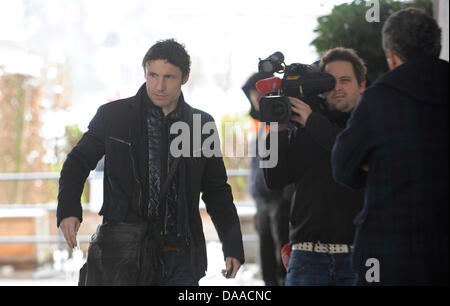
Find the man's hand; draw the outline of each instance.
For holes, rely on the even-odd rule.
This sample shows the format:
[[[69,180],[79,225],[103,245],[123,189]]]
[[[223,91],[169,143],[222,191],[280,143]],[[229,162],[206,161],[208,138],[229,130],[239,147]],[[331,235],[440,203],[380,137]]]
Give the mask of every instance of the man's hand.
[[[289,100],[291,104],[291,108],[292,112],[297,114],[292,114],[291,119],[293,121],[295,121],[299,123],[303,126],[305,126],[308,119],[312,111],[309,105],[302,101],[296,98],[292,97],[288,97]]]
[[[79,228],[80,226],[80,220],[76,217],[67,217],[62,220],[59,226],[63,233],[66,241],[69,247],[72,249],[77,246],[76,236]]]
[[[240,262],[236,258],[230,257],[226,257],[226,262],[225,260],[226,268],[222,270],[222,273],[225,278],[235,278],[235,277],[237,273],[240,268]]]
[[[369,171],[369,167],[368,164],[363,164],[365,165],[361,165],[361,167],[360,167],[363,171],[368,172]]]

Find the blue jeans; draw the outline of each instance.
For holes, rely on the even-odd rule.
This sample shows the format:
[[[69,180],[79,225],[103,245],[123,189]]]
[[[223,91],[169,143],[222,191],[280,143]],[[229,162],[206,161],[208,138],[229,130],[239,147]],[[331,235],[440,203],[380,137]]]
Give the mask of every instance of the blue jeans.
[[[336,254],[318,253],[305,251],[293,250],[290,257],[285,286],[348,286],[355,285],[357,276],[357,274],[351,269],[350,260],[351,253]]]

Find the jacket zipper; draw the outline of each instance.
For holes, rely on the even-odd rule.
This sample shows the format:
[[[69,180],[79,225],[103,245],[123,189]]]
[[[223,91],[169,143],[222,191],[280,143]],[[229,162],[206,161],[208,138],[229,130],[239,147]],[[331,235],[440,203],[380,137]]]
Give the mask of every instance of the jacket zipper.
[[[108,137],[112,140],[115,140],[116,141],[127,145],[131,147],[132,144],[129,142],[127,142],[121,139],[111,136]]]
[[[143,213],[142,202],[142,186],[140,181],[136,173],[136,168],[135,161],[132,150],[132,146],[130,144],[130,153],[133,171],[133,175],[136,182],[138,186],[138,204],[139,214]],[[145,217],[144,215],[143,217]]]

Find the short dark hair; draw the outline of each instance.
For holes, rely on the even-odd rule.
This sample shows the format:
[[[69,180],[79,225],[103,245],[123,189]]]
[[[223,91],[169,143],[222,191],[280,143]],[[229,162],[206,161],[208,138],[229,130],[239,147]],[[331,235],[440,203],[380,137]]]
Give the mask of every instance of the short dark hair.
[[[166,60],[170,63],[178,67],[182,72],[183,77],[190,73],[190,63],[191,65],[190,57],[186,51],[184,45],[179,43],[174,39],[168,39],[166,40],[160,40],[149,49],[145,55],[142,62],[143,69],[145,73],[145,67],[147,62],[154,60]]]
[[[407,8],[398,11],[391,15],[386,21],[383,26],[382,33],[382,41],[384,50],[390,49],[394,53],[403,61],[416,57],[425,56],[439,57],[441,49],[441,30],[436,21],[422,10],[415,8]]]
[[[354,72],[359,86],[362,82],[366,80],[366,76],[367,70],[366,66],[363,60],[359,57],[354,49],[347,48],[341,47],[337,47],[326,51],[326,52],[321,59],[319,64],[319,68],[323,73],[327,64],[334,61],[347,61],[351,63],[353,67]]]

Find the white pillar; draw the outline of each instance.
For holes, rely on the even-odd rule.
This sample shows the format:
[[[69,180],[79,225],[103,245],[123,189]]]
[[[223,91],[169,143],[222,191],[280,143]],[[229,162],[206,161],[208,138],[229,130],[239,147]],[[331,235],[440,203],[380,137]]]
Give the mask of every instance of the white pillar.
[[[435,16],[434,16],[442,30],[442,47],[441,54],[440,58],[444,60],[449,61],[449,0],[435,0],[434,5],[435,5],[434,12]]]

